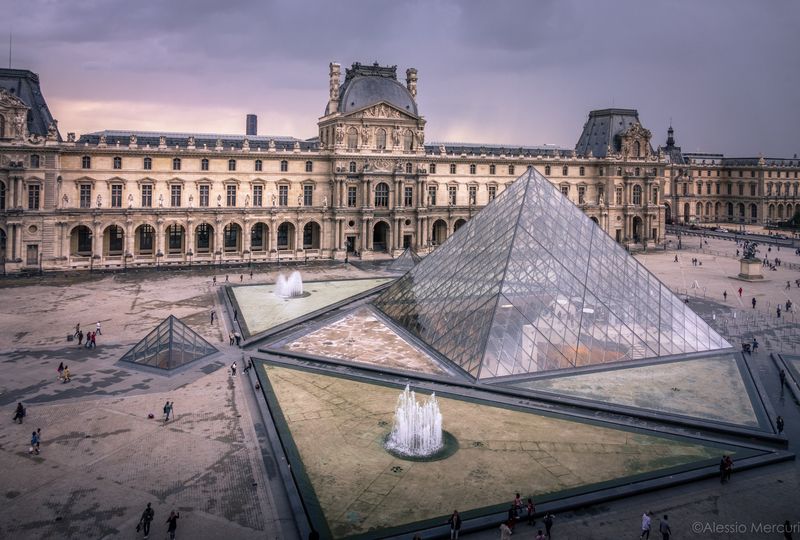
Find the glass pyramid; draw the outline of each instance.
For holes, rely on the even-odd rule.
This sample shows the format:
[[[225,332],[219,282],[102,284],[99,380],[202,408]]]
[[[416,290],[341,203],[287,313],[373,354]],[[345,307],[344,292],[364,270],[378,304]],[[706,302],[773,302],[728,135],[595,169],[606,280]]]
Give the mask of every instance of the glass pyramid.
[[[394,272],[400,272],[404,273],[416,266],[422,259],[418,254],[409,247],[407,247],[400,256],[395,259],[387,266],[387,270]]]
[[[627,360],[730,348],[729,344],[538,172],[531,168],[431,254],[374,299],[374,305],[476,379],[523,374]]]
[[[210,344],[198,334],[174,316],[170,315],[125,354],[120,360],[167,370],[174,369],[196,360],[217,352],[217,349]]]

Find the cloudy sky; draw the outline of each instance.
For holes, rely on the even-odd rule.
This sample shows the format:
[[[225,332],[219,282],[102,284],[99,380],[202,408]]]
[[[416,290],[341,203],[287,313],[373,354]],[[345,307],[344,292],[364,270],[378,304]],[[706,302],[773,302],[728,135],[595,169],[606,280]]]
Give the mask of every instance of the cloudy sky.
[[[259,115],[259,133],[313,137],[328,96],[328,62],[337,61],[344,67],[356,62],[396,65],[403,79],[407,66],[419,69],[419,107],[427,122],[427,141],[575,145],[589,110],[614,106],[638,109],[643,125],[653,131],[655,142],[662,143],[671,118],[683,150],[792,157],[800,147],[800,3],[795,0],[604,0],[457,1],[453,0],[332,1],[208,0],[0,0],[5,36],[0,55],[7,58],[8,32],[13,32],[12,66],[39,72],[46,97],[63,133],[113,129],[243,133],[246,112]]]

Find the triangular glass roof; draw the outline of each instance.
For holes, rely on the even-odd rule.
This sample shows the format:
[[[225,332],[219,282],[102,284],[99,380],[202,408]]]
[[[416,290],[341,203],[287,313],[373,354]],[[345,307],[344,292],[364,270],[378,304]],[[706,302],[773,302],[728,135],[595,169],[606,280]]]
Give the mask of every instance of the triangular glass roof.
[[[395,259],[387,266],[387,270],[394,272],[406,272],[418,264],[422,259],[411,247],[407,247],[400,256]]]
[[[189,327],[172,315],[170,315],[125,354],[120,360],[167,370],[174,369],[193,361],[217,352],[217,349]]]
[[[531,168],[424,260],[379,295],[373,305],[477,379],[516,375],[619,361],[729,348],[729,344],[536,170]]]

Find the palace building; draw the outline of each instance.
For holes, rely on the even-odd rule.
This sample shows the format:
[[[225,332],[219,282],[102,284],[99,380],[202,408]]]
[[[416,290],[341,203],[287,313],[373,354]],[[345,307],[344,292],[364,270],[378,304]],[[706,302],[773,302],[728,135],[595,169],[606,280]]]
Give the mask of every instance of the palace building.
[[[331,63],[329,73],[329,95],[315,138],[256,135],[256,117],[247,117],[247,135],[124,131],[104,131],[63,138],[43,96],[37,75],[27,70],[0,69],[0,255],[5,273],[33,271],[172,265],[247,263],[283,260],[370,258],[398,255],[407,245],[422,253],[433,250],[531,166],[545,176],[617,241],[632,249],[661,244],[667,222],[720,221],[760,223],[792,216],[798,204],[798,159],[726,158],[722,155],[681,153],[670,128],[667,145],[653,149],[651,132],[641,125],[636,109],[592,110],[574,149],[534,146],[426,142],[426,121],[416,106],[418,71],[407,68],[405,84],[398,80],[396,67],[354,64],[342,76],[339,64]]]

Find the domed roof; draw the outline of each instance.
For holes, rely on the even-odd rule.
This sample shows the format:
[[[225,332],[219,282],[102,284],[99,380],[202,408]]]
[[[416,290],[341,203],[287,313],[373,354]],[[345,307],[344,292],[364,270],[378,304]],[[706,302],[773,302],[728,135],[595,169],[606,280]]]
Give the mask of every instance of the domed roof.
[[[383,77],[367,76],[354,77],[343,89],[340,99],[340,111],[344,114],[384,101],[404,111],[417,115],[417,106],[409,91],[398,81]]]

